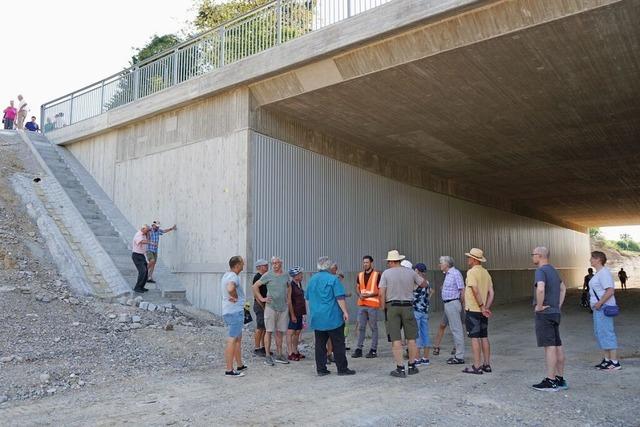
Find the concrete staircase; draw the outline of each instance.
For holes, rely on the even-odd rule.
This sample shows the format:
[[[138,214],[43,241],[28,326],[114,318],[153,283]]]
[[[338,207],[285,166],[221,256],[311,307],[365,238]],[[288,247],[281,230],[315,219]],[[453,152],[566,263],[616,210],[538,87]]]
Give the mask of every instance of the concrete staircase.
[[[65,148],[54,145],[42,134],[25,131],[24,135],[31,144],[41,159],[61,186],[94,235],[99,244],[108,255],[122,277],[132,290],[135,285],[137,278],[137,271],[131,259],[131,251],[126,242],[132,238],[135,231],[104,193],[99,190],[99,186],[85,170],[81,170],[78,162],[74,159],[70,159],[71,154]],[[144,294],[145,301],[157,302],[161,303],[167,300],[185,302],[186,290],[178,281],[174,274],[170,273],[165,267],[159,266],[154,275],[158,283],[154,286],[147,284],[148,292]],[[94,200],[94,196],[88,191],[87,186],[95,193],[101,192],[95,198],[99,199],[100,205]],[[114,226],[114,222],[120,225],[120,230]],[[114,221],[112,217],[118,217],[118,221]],[[76,161],[71,165],[72,160]],[[103,211],[108,211],[108,215]]]

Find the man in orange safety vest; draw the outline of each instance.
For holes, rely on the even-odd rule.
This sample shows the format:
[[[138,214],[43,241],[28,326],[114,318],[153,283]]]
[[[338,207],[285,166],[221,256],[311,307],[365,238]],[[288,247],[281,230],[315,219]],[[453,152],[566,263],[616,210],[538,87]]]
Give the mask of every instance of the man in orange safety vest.
[[[378,314],[381,306],[378,286],[380,281],[381,273],[374,269],[373,258],[369,255],[363,256],[363,270],[357,275],[355,291],[358,298],[357,302],[358,308],[358,336],[357,347],[351,357],[358,358],[363,356],[363,348],[366,332],[366,325],[369,324],[372,334],[371,348],[365,358],[373,358],[377,357],[378,332]]]

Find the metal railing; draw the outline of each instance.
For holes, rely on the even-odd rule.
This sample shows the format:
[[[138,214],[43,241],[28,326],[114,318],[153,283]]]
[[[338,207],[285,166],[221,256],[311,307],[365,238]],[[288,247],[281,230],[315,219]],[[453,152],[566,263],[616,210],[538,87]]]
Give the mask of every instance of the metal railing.
[[[46,103],[41,106],[41,128],[46,132],[61,128],[98,115],[110,110],[222,67],[324,27],[328,26],[391,1],[387,0],[275,0],[246,14],[180,44],[175,47],[100,81]]]

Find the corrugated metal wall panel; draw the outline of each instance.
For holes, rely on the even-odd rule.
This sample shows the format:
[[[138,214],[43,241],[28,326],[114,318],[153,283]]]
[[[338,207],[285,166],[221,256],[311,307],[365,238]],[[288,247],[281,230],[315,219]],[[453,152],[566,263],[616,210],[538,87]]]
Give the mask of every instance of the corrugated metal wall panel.
[[[486,267],[496,270],[515,270],[531,268],[530,253],[535,245],[546,245],[552,250],[553,262],[558,268],[583,268],[588,262],[588,238],[585,234],[412,187],[331,159],[304,149],[254,132],[252,136],[252,175],[253,253],[255,257],[268,257],[275,254],[282,256],[286,266],[301,265],[308,271],[314,270],[317,256],[327,255],[336,260],[344,271],[350,272],[359,270],[362,255],[371,254],[381,269],[385,265],[380,261],[390,249],[397,248],[414,262],[423,261],[435,270],[439,255],[448,254],[460,261],[464,258],[464,252],[475,246],[483,248],[489,261]]]

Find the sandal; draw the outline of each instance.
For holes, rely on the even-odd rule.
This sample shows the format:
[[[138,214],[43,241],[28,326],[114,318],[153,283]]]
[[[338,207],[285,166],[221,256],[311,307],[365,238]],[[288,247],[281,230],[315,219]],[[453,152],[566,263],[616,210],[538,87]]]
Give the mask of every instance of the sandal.
[[[484,373],[483,372],[481,369],[474,367],[476,366],[471,365],[471,367],[466,367],[462,372],[464,373],[480,375]]]
[[[436,356],[440,354],[440,347],[434,347],[432,353],[435,357]]]
[[[452,365],[464,364],[466,362],[462,359],[459,359],[455,357],[454,357],[447,359],[447,364]]]
[[[491,373],[492,371],[492,370],[491,366],[487,364],[488,365],[483,365],[479,368],[483,371],[487,373]]]

